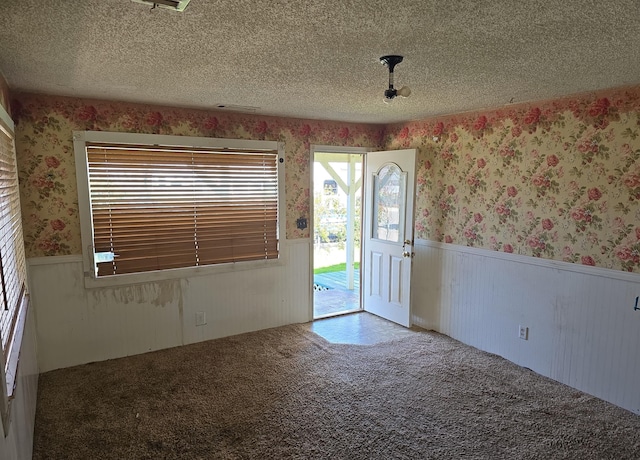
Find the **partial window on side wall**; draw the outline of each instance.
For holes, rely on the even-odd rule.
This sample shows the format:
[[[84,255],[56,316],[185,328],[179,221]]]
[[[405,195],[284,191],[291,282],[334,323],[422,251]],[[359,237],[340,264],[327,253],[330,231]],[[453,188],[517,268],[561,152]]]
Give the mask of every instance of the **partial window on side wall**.
[[[0,393],[0,413],[6,435],[9,421],[9,408],[16,382],[19,355],[28,301],[26,281],[26,266],[21,217],[17,168],[12,121],[4,109],[0,106],[0,339],[2,354],[0,377],[1,384]]]

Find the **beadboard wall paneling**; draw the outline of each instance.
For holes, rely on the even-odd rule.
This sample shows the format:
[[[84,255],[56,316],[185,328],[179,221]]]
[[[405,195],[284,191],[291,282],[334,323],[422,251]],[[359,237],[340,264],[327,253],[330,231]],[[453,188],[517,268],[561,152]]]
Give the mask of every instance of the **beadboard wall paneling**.
[[[38,359],[41,372],[97,361],[121,357],[292,323],[309,321],[311,317],[309,259],[309,239],[287,243],[282,252],[284,264],[271,267],[108,288],[85,288],[81,258],[68,256],[60,258],[29,259],[29,268],[33,305],[36,313],[38,340],[40,351]],[[196,326],[196,313],[205,313],[206,325]]]
[[[443,333],[470,345],[501,356],[541,374],[640,414],[640,394],[637,390],[637,383],[640,379],[640,365],[637,355],[640,345],[640,311],[634,311],[635,296],[640,295],[640,275],[513,255],[421,240],[415,245],[412,310],[414,324]],[[519,325],[529,328],[528,341],[518,338]]]

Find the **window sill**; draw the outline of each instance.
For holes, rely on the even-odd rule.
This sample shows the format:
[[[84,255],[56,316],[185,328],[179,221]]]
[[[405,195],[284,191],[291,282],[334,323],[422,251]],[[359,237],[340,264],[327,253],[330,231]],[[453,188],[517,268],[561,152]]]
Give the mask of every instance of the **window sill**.
[[[84,284],[86,289],[122,286],[193,277],[221,274],[242,271],[270,268],[285,265],[286,246],[281,244],[279,255],[278,259],[241,262],[211,265],[199,267],[189,267],[149,272],[116,275],[98,278],[94,278],[85,273]]]
[[[8,399],[12,399],[17,377],[17,371],[20,352],[26,321],[27,311],[28,313],[29,298],[27,294],[23,298],[18,318],[16,324],[13,340],[9,348],[8,359],[5,368],[5,373]]]
[[[13,339],[10,345],[7,360],[4,371],[4,380],[7,386],[0,393],[3,399],[0,404],[2,414],[2,421],[6,437],[9,428],[11,403],[14,398],[14,393],[16,388],[19,359],[23,336],[26,325],[26,320],[28,312],[29,300],[28,295],[25,295],[21,304]]]

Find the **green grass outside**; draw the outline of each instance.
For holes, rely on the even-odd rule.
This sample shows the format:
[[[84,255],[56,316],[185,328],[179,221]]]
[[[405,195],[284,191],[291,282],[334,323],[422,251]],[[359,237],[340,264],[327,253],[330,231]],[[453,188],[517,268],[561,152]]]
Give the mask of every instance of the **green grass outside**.
[[[318,274],[329,273],[335,272],[346,271],[346,263],[343,263],[339,264],[333,265],[325,267],[315,268],[314,269],[314,274]],[[360,267],[360,263],[355,261],[354,265],[355,269],[359,269]]]

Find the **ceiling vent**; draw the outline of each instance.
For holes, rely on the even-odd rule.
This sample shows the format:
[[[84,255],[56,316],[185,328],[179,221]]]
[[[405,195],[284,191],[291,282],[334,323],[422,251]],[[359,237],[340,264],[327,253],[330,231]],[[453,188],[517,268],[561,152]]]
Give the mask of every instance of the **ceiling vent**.
[[[215,107],[219,110],[238,112],[254,113],[258,111],[259,107],[249,106],[245,106],[229,104],[216,104]]]
[[[174,11],[180,12],[184,11],[189,4],[190,0],[130,0],[136,3],[139,3],[151,6],[152,9],[157,8],[161,8],[168,9]]]

